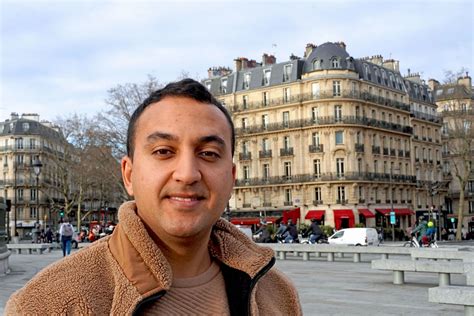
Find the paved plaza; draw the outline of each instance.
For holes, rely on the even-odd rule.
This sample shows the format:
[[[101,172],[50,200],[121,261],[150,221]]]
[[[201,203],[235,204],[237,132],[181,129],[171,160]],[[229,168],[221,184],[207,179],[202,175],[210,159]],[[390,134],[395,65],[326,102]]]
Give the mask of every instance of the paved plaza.
[[[305,262],[300,259],[277,260],[277,267],[286,273],[293,281],[298,289],[303,309],[305,315],[444,315],[464,315],[463,307],[457,306],[432,303],[428,303],[428,288],[437,286],[438,278],[437,274],[421,273],[405,273],[406,285],[392,285],[392,272],[372,270],[370,266],[370,260],[381,258],[377,256],[362,256],[363,263],[352,263],[352,257],[342,258],[337,258],[335,262],[327,262],[324,257]],[[61,258],[63,253],[59,250],[40,255],[12,254],[10,260],[11,273],[5,276],[0,276],[0,314],[3,314],[3,309],[10,295],[16,290],[20,288],[33,276],[45,266]],[[452,284],[464,285],[466,281],[464,276],[458,275],[452,275]]]

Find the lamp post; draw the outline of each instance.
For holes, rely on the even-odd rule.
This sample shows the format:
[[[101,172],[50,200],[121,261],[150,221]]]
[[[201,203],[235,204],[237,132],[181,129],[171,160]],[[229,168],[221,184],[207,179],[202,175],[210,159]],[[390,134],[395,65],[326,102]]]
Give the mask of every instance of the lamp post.
[[[38,224],[39,222],[40,217],[39,214],[39,176],[41,172],[42,164],[38,157],[34,162],[33,165],[33,169],[36,176],[36,197],[37,207],[36,214]]]

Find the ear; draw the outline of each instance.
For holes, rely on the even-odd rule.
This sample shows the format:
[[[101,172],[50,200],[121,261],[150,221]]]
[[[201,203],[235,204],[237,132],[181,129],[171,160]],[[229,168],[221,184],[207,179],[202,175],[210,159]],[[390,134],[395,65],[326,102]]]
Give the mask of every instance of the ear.
[[[235,185],[236,175],[236,167],[235,163],[233,163],[232,168],[232,174],[233,182],[233,186]]]
[[[122,177],[124,184],[125,188],[130,196],[134,196],[133,190],[132,179],[132,175],[133,163],[130,157],[126,156],[122,158],[121,163],[121,167]]]

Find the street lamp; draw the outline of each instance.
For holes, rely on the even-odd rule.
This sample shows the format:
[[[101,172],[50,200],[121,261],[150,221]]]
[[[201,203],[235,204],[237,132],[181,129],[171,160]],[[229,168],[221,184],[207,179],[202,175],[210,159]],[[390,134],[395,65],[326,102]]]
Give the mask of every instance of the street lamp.
[[[39,176],[41,172],[42,164],[38,157],[33,164],[33,169],[36,176],[36,197],[37,207],[36,214],[38,224],[40,219],[39,214]]]

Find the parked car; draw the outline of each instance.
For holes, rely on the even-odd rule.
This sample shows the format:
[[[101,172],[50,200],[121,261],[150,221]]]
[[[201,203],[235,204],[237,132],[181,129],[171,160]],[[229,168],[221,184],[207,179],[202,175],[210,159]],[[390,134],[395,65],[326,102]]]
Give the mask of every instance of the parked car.
[[[329,244],[339,244],[361,246],[374,245],[378,246],[379,242],[378,235],[376,229],[372,228],[346,228],[338,231],[328,238]]]

